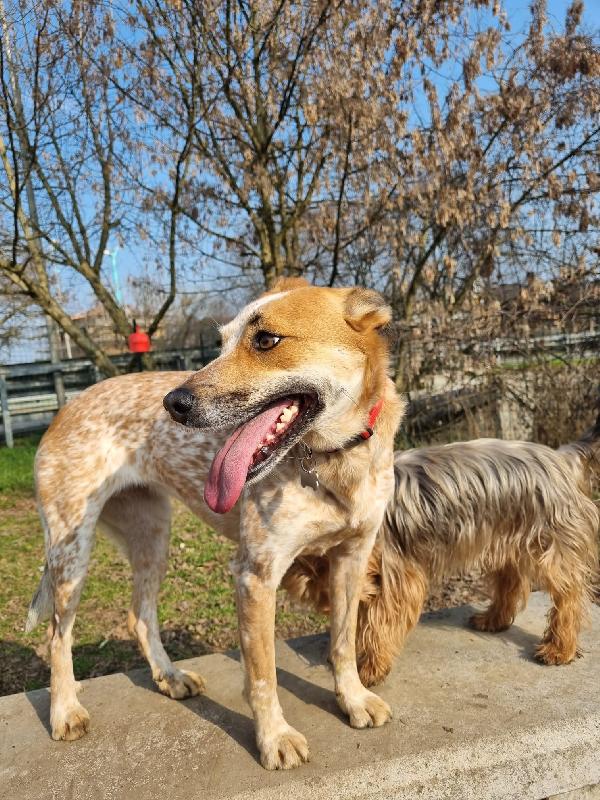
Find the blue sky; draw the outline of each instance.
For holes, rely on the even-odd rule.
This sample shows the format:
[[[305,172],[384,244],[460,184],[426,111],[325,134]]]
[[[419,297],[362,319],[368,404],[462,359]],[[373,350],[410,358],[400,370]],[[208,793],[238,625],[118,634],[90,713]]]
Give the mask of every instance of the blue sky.
[[[529,4],[518,0],[505,0],[505,6],[514,31],[518,31],[522,29],[527,20]],[[583,20],[585,25],[596,29],[600,28],[600,4],[599,0],[585,0]],[[564,0],[549,0],[548,5],[548,14],[551,22],[552,18],[560,25],[563,22],[566,11],[570,4]]]

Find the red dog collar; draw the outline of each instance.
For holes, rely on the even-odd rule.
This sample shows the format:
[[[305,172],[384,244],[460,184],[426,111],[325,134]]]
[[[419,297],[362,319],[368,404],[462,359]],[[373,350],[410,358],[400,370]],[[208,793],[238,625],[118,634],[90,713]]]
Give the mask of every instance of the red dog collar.
[[[348,440],[339,448],[325,452],[329,454],[352,448],[371,438],[374,433],[374,426],[383,406],[383,398],[380,398],[372,408],[369,413],[368,424],[366,428]]]
[[[348,440],[339,448],[333,450],[323,451],[314,455],[334,454],[343,450],[350,449],[373,437],[375,423],[381,411],[383,404],[383,398],[380,398],[369,412],[368,424],[365,429]],[[309,487],[316,491],[319,487],[319,478],[312,450],[309,446],[302,442],[304,450],[304,456],[299,459],[300,463],[301,486],[305,487]]]
[[[374,431],[373,429],[376,421],[381,411],[383,404],[383,398],[380,398],[377,402],[372,408],[369,413],[369,417],[368,424],[367,428],[357,435],[364,440],[368,439],[373,435]]]

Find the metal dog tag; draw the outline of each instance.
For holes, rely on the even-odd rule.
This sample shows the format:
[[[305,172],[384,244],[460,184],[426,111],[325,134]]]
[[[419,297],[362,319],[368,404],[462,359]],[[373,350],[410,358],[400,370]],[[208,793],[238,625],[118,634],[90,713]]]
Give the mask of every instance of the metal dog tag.
[[[316,491],[319,487],[318,473],[316,469],[316,465],[313,457],[311,448],[303,442],[302,444],[304,449],[304,457],[300,459],[300,475],[301,485],[304,489],[308,487]]]
[[[300,481],[301,479],[301,486],[305,488],[309,487],[315,491],[319,488],[319,484],[318,473],[313,470],[305,470],[303,466],[301,469]]]

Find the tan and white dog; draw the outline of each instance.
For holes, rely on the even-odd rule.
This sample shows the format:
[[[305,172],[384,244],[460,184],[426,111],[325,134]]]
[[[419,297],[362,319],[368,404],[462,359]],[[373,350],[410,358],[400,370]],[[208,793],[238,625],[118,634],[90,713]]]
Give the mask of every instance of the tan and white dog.
[[[316,288],[298,280],[283,280],[224,327],[222,355],[197,373],[145,373],[110,379],[83,392],[59,413],[41,442],[36,459],[36,488],[46,539],[47,567],[30,609],[29,630],[44,616],[51,617],[51,726],[54,739],[77,739],[87,731],[90,717],[78,700],[71,653],[72,629],[98,522],[121,544],[133,567],[133,598],[128,623],[148,661],[158,690],[177,699],[203,691],[202,677],[174,668],[161,644],[156,611],[157,593],[166,568],[170,521],[170,497],[176,497],[217,530],[240,542],[235,567],[240,640],[245,670],[245,693],[254,715],[261,763],[270,769],[295,767],[309,758],[305,737],[287,724],[277,697],[274,646],[275,591],[297,555],[330,555],[331,655],[337,700],[353,727],[382,726],[390,717],[389,705],[362,685],[356,667],[355,632],[360,589],[370,553],[394,487],[393,439],[404,408],[388,375],[387,343],[380,329],[390,321],[390,311],[378,294],[369,290]]]

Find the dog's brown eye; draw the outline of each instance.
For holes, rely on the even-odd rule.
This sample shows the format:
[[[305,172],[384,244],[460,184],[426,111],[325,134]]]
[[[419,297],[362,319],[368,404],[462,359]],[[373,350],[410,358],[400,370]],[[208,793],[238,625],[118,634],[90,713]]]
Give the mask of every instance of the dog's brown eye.
[[[275,347],[280,341],[282,337],[276,335],[265,331],[260,331],[254,336],[253,343],[255,349],[263,351],[269,350]]]

